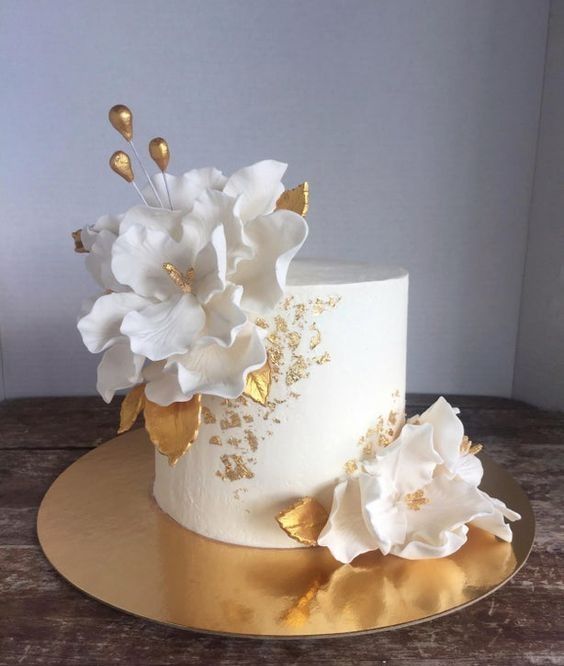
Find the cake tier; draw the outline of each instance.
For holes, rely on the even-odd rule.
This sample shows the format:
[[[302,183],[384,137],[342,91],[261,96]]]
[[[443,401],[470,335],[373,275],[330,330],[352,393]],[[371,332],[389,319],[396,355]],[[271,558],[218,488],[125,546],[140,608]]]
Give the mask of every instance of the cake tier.
[[[391,441],[404,416],[408,275],[403,269],[296,260],[291,267],[285,296],[271,317],[256,320],[268,332],[266,341],[273,377],[268,403],[264,406],[245,396],[230,401],[208,396],[203,397],[203,419],[198,438],[189,451],[172,467],[164,456],[157,454],[154,495],[161,508],[187,529],[218,540],[248,546],[286,548],[301,546],[281,531],[274,516],[300,497],[313,496],[329,509],[336,479],[353,470],[356,462],[377,445]]]

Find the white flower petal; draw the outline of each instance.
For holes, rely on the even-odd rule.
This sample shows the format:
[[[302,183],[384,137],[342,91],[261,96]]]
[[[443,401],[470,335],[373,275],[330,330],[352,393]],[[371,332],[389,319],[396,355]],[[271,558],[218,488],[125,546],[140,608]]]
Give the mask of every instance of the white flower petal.
[[[97,383],[97,389],[105,402],[109,403],[117,390],[129,388],[137,384],[141,381],[141,371],[144,361],[144,357],[131,352],[127,341],[124,337],[123,339],[105,352],[99,365],[97,373],[98,378]]]
[[[228,179],[217,169],[210,167],[208,168],[194,169],[178,177],[167,173],[166,178],[174,210],[190,211],[201,192],[207,189],[222,190]],[[168,197],[161,172],[151,177],[153,183],[165,207],[169,205]],[[147,184],[142,191],[150,206],[159,206],[151,187]]]
[[[111,264],[113,272],[122,283],[128,285],[137,293],[143,296],[163,300],[178,293],[178,288],[172,281],[167,273],[163,268],[163,264],[169,262],[173,264],[183,273],[193,266],[194,258],[193,250],[188,243],[174,241],[166,231],[139,226],[132,226],[115,241],[112,250],[112,259]]]
[[[133,227],[142,227],[166,232],[172,239],[179,241],[182,233],[182,228],[181,224],[185,214],[183,211],[173,211],[161,208],[152,208],[145,206],[135,206],[128,210],[120,223],[119,232],[121,236]]]
[[[284,293],[288,268],[290,263],[305,241],[308,231],[307,223],[302,217],[288,210],[278,210],[270,215],[259,217],[246,225],[245,233],[252,243],[255,253],[253,259],[240,261],[235,272],[230,277],[231,281],[241,285],[244,289],[242,304],[244,309],[259,313],[267,313],[273,309]]]
[[[405,513],[407,521],[407,532],[405,545],[392,548],[391,553],[409,559],[422,559],[448,556],[460,548],[465,542],[468,529],[466,524],[489,510],[488,504],[476,488],[459,479],[450,479],[442,475],[437,477],[423,490],[428,503],[421,506],[418,510],[407,508]]]
[[[131,292],[125,293],[114,293],[103,295],[95,300],[87,314],[80,319],[77,325],[85,345],[91,353],[98,353],[106,349],[123,337],[120,330],[124,316],[130,312],[148,305],[148,300]]]
[[[226,245],[223,227],[219,225],[211,232],[210,242],[206,244],[198,254],[195,260],[194,267],[195,275],[192,287],[193,292],[201,303],[207,303],[213,295],[219,293],[224,289],[226,277]]]
[[[406,526],[405,511],[395,501],[395,488],[390,477],[386,475],[370,474],[361,473],[358,478],[361,496],[361,505],[366,525],[370,526],[370,530],[376,540],[378,547],[384,555],[388,554],[393,546],[404,542],[406,533]]]
[[[238,215],[239,202],[226,194],[213,190],[205,190],[195,203],[189,219],[195,219],[204,227],[211,231],[218,224],[223,225],[227,247],[227,270],[229,274],[234,271],[238,262],[244,258],[251,258],[253,254],[252,249],[244,243],[243,225]]]
[[[206,324],[202,331],[200,341],[208,343],[215,342],[224,347],[229,347],[234,343],[237,333],[247,323],[247,317],[239,306],[243,289],[229,284],[224,291],[213,296],[207,304],[203,306],[206,317]]]
[[[334,491],[332,506],[328,521],[319,536],[317,541],[318,545],[328,547],[334,558],[343,563],[349,563],[360,554],[376,549],[378,544],[374,536],[366,525],[361,508],[361,495],[358,477],[350,477],[337,484]]]
[[[232,345],[226,348],[217,344],[197,345],[184,355],[172,357],[168,363],[169,367],[177,367],[179,382],[185,395],[190,397],[195,393],[204,393],[230,399],[240,396],[243,391],[248,373],[263,366],[266,360],[266,353],[262,335],[254,324],[247,323],[238,333]]]
[[[406,424],[397,439],[376,456],[376,464],[366,465],[367,471],[378,473],[392,480],[397,492],[403,495],[417,491],[430,482],[437,466],[441,463],[441,458],[433,447],[433,428],[429,424],[419,425]]]
[[[101,230],[97,236],[86,257],[85,262],[87,268],[93,277],[104,289],[112,291],[126,291],[127,287],[120,283],[114,274],[111,267],[111,254],[113,246],[117,238],[115,234],[107,230]]]
[[[149,305],[139,312],[133,311],[126,315],[121,326],[121,332],[130,339],[131,349],[136,353],[141,354],[154,361],[165,359],[172,355],[185,353],[192,343],[196,335],[202,328],[205,322],[205,315],[200,305],[192,294],[180,293],[165,301]]]
[[[442,397],[441,397],[419,417],[420,423],[430,423],[433,427],[435,448],[442,458],[446,467],[453,472],[460,455],[460,448],[464,434],[464,427],[457,415],[457,411]]]
[[[454,467],[454,474],[466,482],[476,487],[480,485],[483,475],[483,467],[481,462],[474,454],[466,454],[460,456]]]
[[[508,542],[512,541],[513,536],[511,528],[505,521],[505,519],[512,521],[519,520],[521,516],[507,507],[501,500],[491,497],[482,491],[479,491],[481,495],[489,504],[490,512],[476,518],[472,521],[472,525],[493,534],[498,537]]]
[[[119,225],[124,215],[106,215],[101,217],[92,225],[88,225],[83,228],[81,232],[81,240],[86,250],[90,251],[97,238],[100,231],[105,230],[110,232],[117,236],[119,232]]]
[[[176,372],[164,372],[165,362],[157,362],[148,364],[143,373],[143,377],[146,382],[145,394],[148,399],[162,406],[167,406],[175,402],[182,402],[189,399],[184,394],[178,382],[178,378]]]
[[[234,197],[241,195],[241,206],[240,210],[243,221],[247,222],[261,215],[268,214],[274,210],[277,200],[284,191],[284,187],[281,180],[287,168],[287,164],[271,160],[265,160],[239,170],[230,177],[222,190],[228,195]]]

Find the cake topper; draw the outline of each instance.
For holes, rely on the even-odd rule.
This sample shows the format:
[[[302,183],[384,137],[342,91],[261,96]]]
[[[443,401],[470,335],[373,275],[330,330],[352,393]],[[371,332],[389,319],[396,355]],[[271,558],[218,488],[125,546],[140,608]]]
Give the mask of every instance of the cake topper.
[[[137,151],[133,141],[133,115],[129,107],[122,104],[112,106],[109,112],[108,117],[111,124],[125,140],[129,143],[138,162],[141,167],[160,206],[164,207],[163,203]]]
[[[151,140],[149,144],[149,152],[153,160],[157,165],[161,171],[162,176],[169,204],[171,210],[173,210],[173,206],[167,180],[165,172],[167,170],[170,158],[170,153],[167,141],[161,137],[156,137]]]

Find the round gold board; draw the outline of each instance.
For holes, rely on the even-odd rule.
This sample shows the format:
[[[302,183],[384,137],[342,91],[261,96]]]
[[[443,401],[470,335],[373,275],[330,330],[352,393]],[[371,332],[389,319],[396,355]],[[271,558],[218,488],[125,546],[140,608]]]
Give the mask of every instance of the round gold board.
[[[256,637],[316,637],[386,630],[431,619],[479,601],[509,580],[525,563],[534,539],[534,517],[526,496],[509,474],[481,453],[485,471],[482,488],[501,499],[523,516],[512,527],[515,539],[511,545],[479,530],[471,528],[468,543],[454,555],[444,559],[411,561],[370,552],[359,557],[350,565],[340,565],[325,548],[264,549],[236,546],[207,539],[183,528],[158,508],[152,496],[155,451],[141,428],[112,440],[81,457],[58,477],[45,495],[38,514],[38,536],[45,555],[58,572],[81,591],[116,608],[153,621],[199,631]]]

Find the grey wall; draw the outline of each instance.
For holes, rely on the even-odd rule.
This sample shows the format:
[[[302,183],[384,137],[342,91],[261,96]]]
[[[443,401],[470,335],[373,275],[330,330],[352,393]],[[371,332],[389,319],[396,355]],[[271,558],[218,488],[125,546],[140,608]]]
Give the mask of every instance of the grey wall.
[[[548,407],[564,409],[564,123],[564,0],[557,0],[552,2],[544,89],[536,171],[531,209],[527,260],[524,280],[518,351],[516,359],[514,391],[516,397]]]
[[[545,51],[548,2],[539,0],[272,0],[98,1],[83,2],[4,0],[0,6],[0,55],[3,98],[0,110],[2,133],[2,208],[0,320],[7,396],[94,393],[96,360],[85,351],[73,326],[81,300],[96,290],[71,247],[70,231],[108,211],[121,211],[135,201],[133,194],[106,166],[109,154],[123,144],[106,122],[107,109],[118,101],[134,108],[139,144],[159,133],[167,137],[173,149],[172,171],[213,164],[227,170],[269,156],[290,162],[288,184],[311,180],[312,200],[307,255],[403,264],[411,273],[408,388],[418,391],[451,391],[506,395],[511,393]]]

